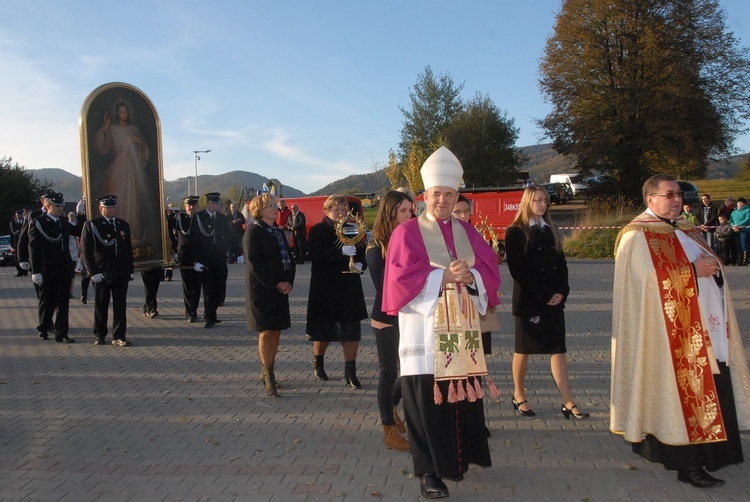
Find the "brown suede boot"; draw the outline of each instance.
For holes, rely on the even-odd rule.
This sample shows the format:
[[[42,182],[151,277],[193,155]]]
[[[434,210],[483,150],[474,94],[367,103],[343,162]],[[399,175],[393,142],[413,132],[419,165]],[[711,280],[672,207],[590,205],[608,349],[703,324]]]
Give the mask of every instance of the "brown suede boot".
[[[393,415],[394,415],[395,425],[401,434],[405,434],[406,432],[406,428],[405,424],[401,418],[398,413],[397,407],[394,406]]]
[[[397,426],[393,425],[383,425],[385,437],[384,441],[386,446],[391,449],[398,451],[409,451],[410,447],[409,442],[401,436],[401,434],[398,430]]]

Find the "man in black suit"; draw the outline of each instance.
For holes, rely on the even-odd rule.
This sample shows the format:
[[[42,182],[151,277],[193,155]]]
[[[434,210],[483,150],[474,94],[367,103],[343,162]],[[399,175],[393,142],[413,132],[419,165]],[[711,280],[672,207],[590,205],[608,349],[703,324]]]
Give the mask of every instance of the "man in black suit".
[[[54,315],[55,341],[62,343],[72,343],[76,341],[68,337],[69,321],[69,303],[73,266],[69,248],[69,222],[62,215],[64,211],[64,200],[62,192],[44,198],[45,213],[31,221],[28,227],[28,247],[31,273],[33,282],[38,288],[39,305],[38,309],[39,323],[37,329],[40,339],[48,340],[47,331],[52,327]]]
[[[298,264],[303,264],[305,260],[306,228],[306,218],[304,214],[300,212],[297,204],[294,204],[290,207],[292,212],[288,219],[287,227],[292,233],[294,245],[293,253]]]
[[[11,245],[12,249],[16,254],[16,260],[15,265],[17,269],[16,277],[20,277],[27,276],[28,271],[21,268],[18,260],[17,253],[18,243],[20,232],[24,222],[24,217],[23,215],[24,211],[19,209],[15,213],[15,218],[10,223],[10,227]]]
[[[117,196],[107,195],[98,199],[101,216],[85,223],[81,237],[84,263],[94,285],[95,293],[94,332],[96,339],[93,343],[97,345],[104,345],[107,332],[109,302],[111,297],[113,308],[113,345],[123,347],[130,346],[132,342],[126,341],[126,305],[128,284],[133,278],[134,270],[130,228],[126,221],[116,218],[117,208]]]
[[[245,230],[246,217],[238,211],[237,206],[233,201],[229,207],[229,211],[227,215],[230,223],[230,230],[231,228],[229,245],[230,253],[230,263],[244,263],[244,258],[239,261],[239,257],[243,256],[242,240]]]
[[[201,279],[198,272],[193,269],[193,263],[190,252],[189,245],[189,236],[192,218],[197,213],[199,198],[196,196],[189,196],[183,199],[185,208],[185,213],[181,213],[176,216],[175,226],[177,241],[177,246],[175,252],[177,256],[176,261],[181,266],[180,270],[183,286],[183,294],[185,309],[185,314],[189,323],[194,323],[197,319],[197,310],[200,299],[201,287]]]
[[[230,233],[230,227],[227,217],[220,210],[220,194],[215,192],[205,194],[207,202],[206,209],[197,213],[193,216],[190,228],[188,244],[194,270],[198,273],[203,289],[205,328],[211,328],[221,321],[217,319],[217,308],[224,302],[228,272],[226,255]]]

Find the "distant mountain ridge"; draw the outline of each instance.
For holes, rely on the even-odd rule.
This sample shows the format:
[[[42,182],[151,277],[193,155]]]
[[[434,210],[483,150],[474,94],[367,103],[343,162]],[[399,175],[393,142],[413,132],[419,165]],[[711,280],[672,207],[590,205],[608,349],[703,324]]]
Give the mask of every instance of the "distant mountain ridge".
[[[550,174],[561,173],[576,173],[574,159],[560,155],[552,149],[550,144],[539,144],[520,148],[529,160],[518,170],[529,172],[529,179],[538,183],[548,182]],[[378,193],[391,186],[383,169],[365,174],[352,175],[329,184],[314,192],[307,194],[289,185],[284,185],[281,190],[284,197],[301,197],[307,195],[326,195],[336,193]],[[233,198],[238,198],[244,189],[259,189],[271,179],[256,173],[241,171],[232,171],[219,175],[201,175],[198,179],[199,191],[203,193],[216,191]],[[81,177],[57,168],[32,170],[36,177],[42,181],[46,180],[53,184],[55,189],[63,193],[68,201],[80,200],[82,193]],[[709,160],[707,179],[722,179],[733,178],[739,169],[739,163],[750,154],[746,153],[719,160]],[[181,178],[173,181],[165,181],[164,192],[170,203],[179,203],[188,193],[187,178]]]

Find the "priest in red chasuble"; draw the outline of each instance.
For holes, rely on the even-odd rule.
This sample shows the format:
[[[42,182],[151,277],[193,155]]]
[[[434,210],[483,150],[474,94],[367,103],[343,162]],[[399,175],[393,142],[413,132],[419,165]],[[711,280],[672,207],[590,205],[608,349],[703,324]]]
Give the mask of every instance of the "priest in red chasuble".
[[[463,171],[458,159],[445,147],[441,147],[426,160],[420,172],[424,183],[426,209],[421,215],[396,227],[389,242],[384,279],[382,310],[391,315],[398,315],[400,332],[399,349],[403,404],[415,474],[419,476],[421,492],[425,498],[441,498],[450,495],[442,479],[461,480],[470,463],[490,467],[491,461],[484,419],[482,377],[487,375],[478,316],[499,302],[497,294],[500,283],[497,255],[472,226],[452,216]]]
[[[611,402],[611,431],[623,436],[637,454],[678,473],[678,480],[698,488],[722,486],[725,482],[708,474],[725,466],[744,462],[738,429],[750,428],[750,376],[726,279],[721,263],[694,225],[681,217],[682,192],[672,176],[656,174],[644,183],[643,195],[647,208],[621,231],[615,246],[615,275],[614,279]]]

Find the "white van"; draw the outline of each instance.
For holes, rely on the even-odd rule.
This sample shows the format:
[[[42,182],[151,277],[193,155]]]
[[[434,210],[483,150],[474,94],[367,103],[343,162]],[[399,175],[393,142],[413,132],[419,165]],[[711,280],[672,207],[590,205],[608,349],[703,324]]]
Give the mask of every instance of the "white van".
[[[585,183],[584,178],[578,174],[551,174],[549,182],[552,183],[568,183],[572,188],[574,196],[584,195],[589,189],[589,185]]]

